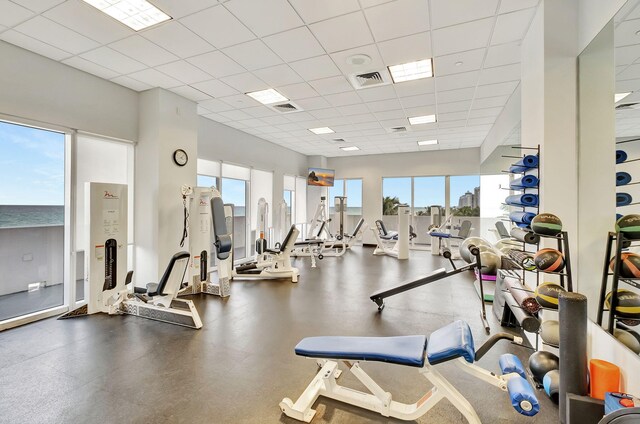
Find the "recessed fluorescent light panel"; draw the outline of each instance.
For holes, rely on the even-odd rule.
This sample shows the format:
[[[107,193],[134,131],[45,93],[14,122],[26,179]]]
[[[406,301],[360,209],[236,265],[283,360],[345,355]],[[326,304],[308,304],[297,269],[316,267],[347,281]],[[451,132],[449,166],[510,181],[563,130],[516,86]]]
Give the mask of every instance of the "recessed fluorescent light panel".
[[[359,151],[360,149],[356,146],[349,146],[347,147],[340,147],[341,150],[346,151]]]
[[[419,141],[416,143],[420,146],[436,145],[438,144],[438,140],[436,139],[432,139],[434,140],[425,140]]]
[[[620,101],[630,94],[632,93],[630,92],[626,92],[624,93],[616,93],[614,97],[614,103],[616,103]]]
[[[265,105],[281,102],[285,102],[289,100],[277,91],[273,89],[264,90],[246,93],[249,96],[261,103]]]
[[[423,116],[409,117],[408,119],[410,124],[413,125],[425,124],[430,123],[435,123],[436,121],[436,116],[434,115],[425,115]]]
[[[431,77],[433,77],[432,59],[425,59],[425,60],[390,66],[388,68],[395,83]]]
[[[317,128],[313,128],[308,130],[317,135],[327,134],[334,133],[334,132],[331,128],[325,127],[321,127]]]
[[[146,0],[82,0],[126,25],[135,31],[139,31],[152,26],[172,19],[171,17],[160,10]]]

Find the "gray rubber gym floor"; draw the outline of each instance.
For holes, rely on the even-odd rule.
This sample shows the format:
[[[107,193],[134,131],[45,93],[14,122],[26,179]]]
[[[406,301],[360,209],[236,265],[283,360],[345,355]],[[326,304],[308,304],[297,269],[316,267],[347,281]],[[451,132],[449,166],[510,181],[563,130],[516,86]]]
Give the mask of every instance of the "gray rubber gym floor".
[[[372,249],[356,247],[342,258],[326,258],[313,270],[306,259],[294,260],[302,272],[299,284],[284,281],[233,282],[231,298],[225,300],[204,296],[195,298],[205,326],[199,331],[130,316],[95,316],[66,320],[50,319],[0,333],[0,423],[297,423],[281,414],[278,404],[285,395],[295,400],[316,373],[314,361],[294,356],[293,347],[302,337],[317,335],[395,335],[426,334],[458,318],[470,323],[478,347],[487,337],[479,321],[479,301],[471,283],[471,275],[459,275],[388,299],[386,308],[380,315],[368,296],[374,291],[446,266],[443,260],[426,252],[411,252],[410,261],[398,261],[389,257],[372,257]],[[451,364],[438,365],[442,373],[469,399],[484,423],[557,423],[557,407],[540,391],[541,412],[534,418],[523,417],[512,409],[507,394],[464,373]],[[413,402],[429,389],[429,383],[414,368],[366,362],[363,366],[398,401]],[[336,402],[320,398],[314,423],[400,422]],[[464,423],[463,416],[445,399],[416,423]],[[479,362],[485,368],[498,372],[498,356],[505,352],[514,352],[524,360],[528,353],[527,349],[502,342]],[[353,383],[354,378],[345,373],[341,380],[343,384]],[[492,333],[501,329],[491,315]]]

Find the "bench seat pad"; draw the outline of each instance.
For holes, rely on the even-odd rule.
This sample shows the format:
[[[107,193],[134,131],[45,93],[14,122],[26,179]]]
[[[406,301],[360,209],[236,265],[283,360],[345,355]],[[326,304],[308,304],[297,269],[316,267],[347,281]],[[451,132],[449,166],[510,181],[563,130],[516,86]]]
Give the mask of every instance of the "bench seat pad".
[[[410,366],[420,367],[424,366],[425,350],[427,340],[426,336],[416,335],[412,336],[380,337],[352,337],[332,336],[308,337],[299,342],[295,349],[297,355],[315,358],[337,359],[361,361],[378,361]]]
[[[427,348],[427,358],[430,364],[433,365],[461,357],[463,357],[468,363],[473,363],[475,358],[475,352],[472,334],[469,325],[463,321],[459,320],[437,330],[431,334]]]

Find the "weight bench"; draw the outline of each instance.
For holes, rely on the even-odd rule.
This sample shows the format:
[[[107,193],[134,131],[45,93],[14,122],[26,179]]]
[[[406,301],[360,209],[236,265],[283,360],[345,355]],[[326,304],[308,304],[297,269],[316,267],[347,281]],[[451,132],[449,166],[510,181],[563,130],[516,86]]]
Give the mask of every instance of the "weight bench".
[[[311,337],[303,339],[295,348],[295,353],[300,356],[314,358],[321,369],[295,403],[285,397],[280,403],[281,411],[289,417],[310,423],[316,411],[311,408],[320,395],[379,413],[384,416],[407,420],[415,420],[426,413],[441,400],[446,398],[459,410],[469,423],[479,424],[480,420],[474,409],[461,393],[433,367],[438,364],[452,361],[464,371],[473,376],[509,393],[511,403],[515,410],[524,416],[534,416],[539,410],[539,403],[531,386],[527,380],[524,366],[514,354],[503,354],[498,361],[503,374],[499,376],[474,364],[498,341],[504,339],[522,343],[522,339],[505,333],[495,334],[475,352],[471,330],[465,321],[457,321],[433,332],[427,343],[427,337],[422,335],[391,337]],[[412,404],[405,404],[393,400],[391,394],[380,387],[360,366],[359,361],[375,361],[419,368],[419,372],[433,384],[433,388]],[[371,393],[366,393],[339,385],[337,381],[342,372],[338,366],[338,360],[342,361],[352,373]]]
[[[461,224],[457,234],[448,233],[446,232],[432,231],[427,235],[438,238],[439,247],[437,248],[439,253],[442,249],[442,240],[444,239],[446,243],[446,248],[450,250],[451,246],[450,240],[455,239],[461,241],[470,236],[472,223],[468,220],[464,220]]]

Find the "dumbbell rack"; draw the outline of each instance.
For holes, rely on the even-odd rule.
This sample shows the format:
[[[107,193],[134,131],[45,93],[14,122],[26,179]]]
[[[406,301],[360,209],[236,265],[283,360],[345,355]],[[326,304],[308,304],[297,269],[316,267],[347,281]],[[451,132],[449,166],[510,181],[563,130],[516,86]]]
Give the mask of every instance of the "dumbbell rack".
[[[614,333],[616,321],[622,320],[629,321],[636,321],[640,324],[640,320],[623,317],[622,318],[615,312],[618,305],[618,289],[620,281],[640,290],[640,279],[634,278],[624,278],[620,276],[621,256],[623,250],[632,246],[633,240],[626,237],[622,233],[610,232],[608,234],[600,296],[598,307],[597,321],[598,325],[603,326],[604,312],[609,312],[607,330],[610,334]],[[606,308],[605,303],[609,278],[610,276],[612,281],[610,308]],[[615,248],[615,263],[613,272],[609,272],[609,266],[611,255]]]

